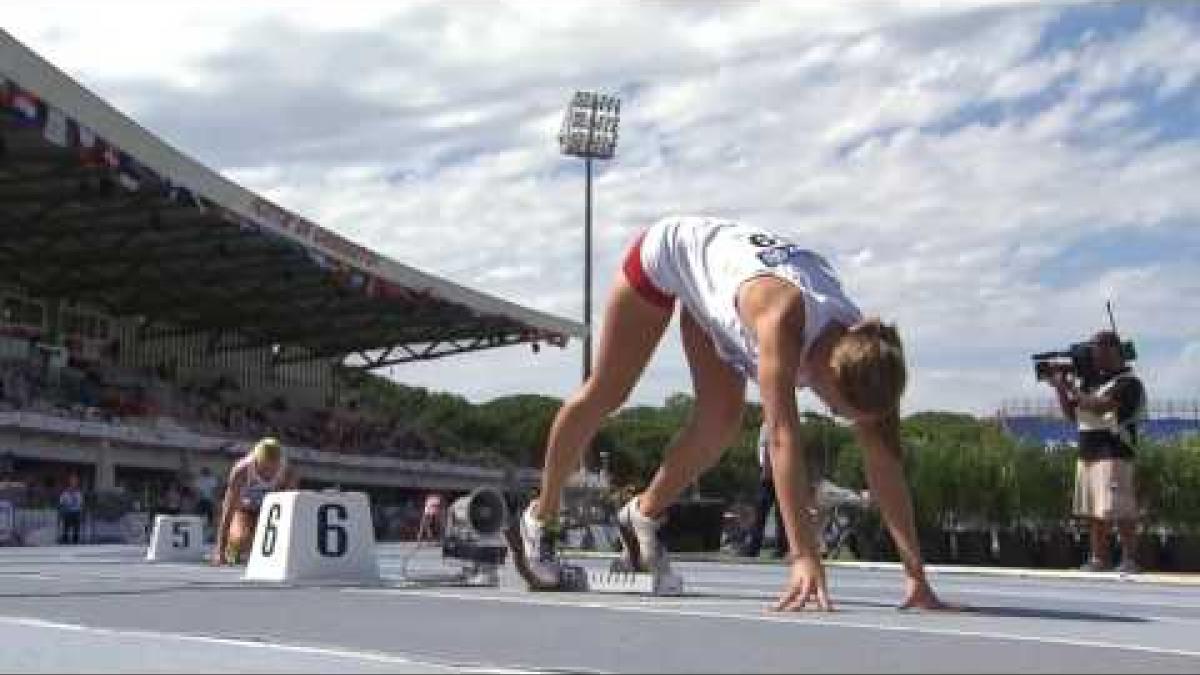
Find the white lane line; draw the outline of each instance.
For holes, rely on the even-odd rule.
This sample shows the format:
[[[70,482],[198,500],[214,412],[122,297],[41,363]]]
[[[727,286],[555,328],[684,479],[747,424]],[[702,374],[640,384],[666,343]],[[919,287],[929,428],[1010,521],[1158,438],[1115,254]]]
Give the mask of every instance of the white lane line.
[[[1059,637],[1034,636],[996,631],[974,631],[957,629],[913,626],[893,626],[821,617],[807,617],[799,613],[784,614],[740,615],[701,610],[689,610],[637,605],[581,601],[559,601],[526,596],[473,594],[421,589],[341,589],[347,593],[408,595],[459,600],[482,601],[539,606],[566,607],[726,620],[801,624],[815,626],[864,629],[877,631],[1026,642],[1076,647],[1109,649],[1166,655],[1200,658],[1200,651]]]
[[[26,617],[0,616],[0,624],[82,633],[104,636],[162,640],[247,648],[364,661],[388,665],[406,665],[426,669],[436,669],[447,672],[464,672],[539,673],[536,669],[509,668],[482,664],[463,665],[445,664],[416,659],[406,656],[376,652],[351,650],[206,636],[145,630],[106,628],[58,622]]]
[[[155,569],[142,571],[156,573],[144,574],[118,573],[107,571],[72,571],[68,573],[56,571],[36,571],[0,572],[0,577],[14,576],[52,580],[151,582],[193,583],[198,584],[241,581],[241,574],[228,573],[203,566],[196,566],[183,563],[162,563],[155,565]],[[171,572],[197,572],[201,572],[200,577],[186,577],[169,574]]]
[[[1069,569],[930,564],[925,567],[932,575],[963,575],[981,577],[1006,577],[1012,579],[1026,579],[1117,583],[1150,584],[1166,587],[1200,585],[1200,573],[1143,572],[1135,575],[1123,575],[1117,572],[1087,572]],[[671,558],[682,565],[696,566],[719,565],[730,567],[738,566],[768,570],[781,568],[779,562],[726,560],[697,557],[680,556]],[[903,571],[901,562],[828,560],[824,564],[831,569],[895,572]],[[605,553],[603,557],[583,555],[577,557],[605,559],[612,556]]]
[[[693,584],[688,586],[688,592],[700,594],[680,597],[660,596],[647,596],[635,594],[606,594],[604,606],[613,609],[636,609],[644,607],[749,607],[772,608],[777,600],[777,594],[764,590],[760,597],[722,597],[721,593],[729,589],[722,586],[706,586]],[[848,605],[865,605],[899,610],[898,603],[890,603],[875,596],[855,596],[838,593],[834,599]],[[1147,622],[1194,626],[1200,624],[1200,618],[1192,618],[1138,614],[1119,615]],[[546,599],[548,605],[573,606],[577,604],[565,598],[561,601]],[[435,590],[416,586],[406,588],[376,589],[386,591]],[[1030,608],[1031,615],[1027,617],[1014,616],[1001,618],[1038,618],[1032,614],[1038,608]],[[965,614],[973,617],[986,616],[985,611]],[[1097,611],[1080,610],[1080,614],[1104,614]],[[520,597],[518,594],[494,597]],[[373,589],[349,589],[356,591],[368,591]]]
[[[1200,618],[1192,618],[1136,614],[1120,615],[1109,612],[1080,610],[1073,613],[1118,616],[1124,619],[1133,619],[1148,623],[1162,623],[1193,626],[1200,625]],[[765,595],[760,598],[725,598],[723,602],[717,602],[722,599],[709,596],[694,597],[700,605],[728,606],[747,603],[760,604],[765,607],[774,605],[778,597]],[[834,603],[867,605],[886,608],[892,608],[900,611],[897,604],[886,602],[875,596],[853,596],[839,593],[834,596]],[[1002,609],[1019,610],[1024,608],[992,608],[982,604],[979,611],[964,613],[974,617],[987,616],[988,609]],[[708,587],[692,585],[688,590],[719,594],[722,589],[718,587]],[[1028,608],[1029,616],[999,617],[1017,619],[1037,619],[1036,613],[1039,608]],[[687,605],[686,601],[675,599],[675,602],[662,603],[663,598],[654,598],[654,605],[664,604]],[[1063,614],[1072,614],[1072,610],[1062,610]]]
[[[1043,592],[1039,589],[1032,589],[1028,592],[996,590],[978,587],[946,585],[944,592],[1021,598],[1099,602],[1113,605],[1137,607],[1150,607],[1176,609],[1200,609],[1200,603],[1192,603],[1172,601],[1167,603],[1154,600],[1141,600],[1133,598],[1123,598],[1118,595],[1105,592],[1104,597],[1113,599],[1097,600],[1097,593],[1087,593],[1082,591],[1078,593]],[[862,588],[871,588],[869,585]]]
[[[1096,601],[1095,591],[1090,593],[1085,589],[1079,589],[1079,593],[1046,592],[1044,587],[1030,588],[1029,592],[998,590],[975,586],[962,586],[949,583],[937,586],[944,594],[970,594],[1050,600]],[[1108,594],[1114,600],[1101,600],[1106,604],[1132,606],[1155,607],[1175,609],[1200,609],[1200,603],[1172,602],[1162,602],[1153,600],[1119,599],[1120,595]],[[762,589],[768,586],[767,582],[761,582],[717,579],[709,578],[706,582],[714,585],[705,587],[717,591],[724,587]],[[836,581],[830,585],[835,594],[839,588],[851,588],[899,592],[901,587],[896,584],[849,583]],[[781,576],[778,581],[781,585],[785,579]],[[1181,592],[1185,589],[1172,589],[1177,593]],[[698,588],[693,584],[689,584],[688,588]]]
[[[1123,575],[1116,572],[1087,572],[1075,570],[945,565],[927,565],[925,569],[936,574],[990,576],[1014,578],[1104,582],[1125,582],[1147,584],[1174,585],[1200,585],[1200,574],[1178,574],[1151,572],[1132,575]],[[858,569],[876,571],[902,571],[902,563],[858,561],[828,561],[826,564],[834,568]]]

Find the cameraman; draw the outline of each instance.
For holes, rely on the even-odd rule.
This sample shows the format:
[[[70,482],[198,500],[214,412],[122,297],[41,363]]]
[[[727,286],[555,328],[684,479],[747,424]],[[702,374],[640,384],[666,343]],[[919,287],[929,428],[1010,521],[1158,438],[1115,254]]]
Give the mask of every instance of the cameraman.
[[[1125,361],[1119,337],[1113,331],[1101,331],[1093,336],[1089,346],[1097,376],[1085,379],[1082,390],[1071,375],[1057,370],[1049,380],[1055,388],[1060,406],[1065,416],[1077,424],[1079,432],[1079,459],[1077,463],[1073,514],[1090,522],[1090,559],[1080,568],[1085,571],[1102,571],[1110,568],[1108,534],[1115,522],[1123,554],[1118,570],[1127,574],[1136,573],[1136,506],[1133,463],[1138,421],[1146,404],[1144,387]]]
[[[768,516],[774,506],[776,536],[774,557],[782,559],[786,556],[789,549],[782,511],[778,504],[769,449],[769,437],[766,425],[760,428],[758,443],[758,456],[760,468],[760,477],[758,499],[754,525],[745,555],[757,558],[760,554],[764,539]]]

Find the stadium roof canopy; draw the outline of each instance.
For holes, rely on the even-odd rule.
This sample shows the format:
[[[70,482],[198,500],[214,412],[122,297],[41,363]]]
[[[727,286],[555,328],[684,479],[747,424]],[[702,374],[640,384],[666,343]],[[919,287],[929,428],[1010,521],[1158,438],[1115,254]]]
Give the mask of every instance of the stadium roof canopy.
[[[570,336],[583,336],[582,324],[528,309],[416,270],[361,246],[280,207],[226,179],[167,145],[0,30],[0,279],[20,285],[34,295],[91,301],[119,316],[144,317],[143,337],[210,332],[218,349],[240,349],[277,344],[277,363],[343,356],[369,368],[519,343],[564,345]]]

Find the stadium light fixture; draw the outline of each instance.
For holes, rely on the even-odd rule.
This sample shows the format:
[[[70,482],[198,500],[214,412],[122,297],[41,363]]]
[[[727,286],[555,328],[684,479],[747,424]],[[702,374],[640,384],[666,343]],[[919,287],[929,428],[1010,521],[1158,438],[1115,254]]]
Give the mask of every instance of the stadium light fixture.
[[[619,133],[620,101],[616,96],[586,91],[579,91],[574,94],[565,113],[559,136],[560,148],[563,154],[589,159],[611,159],[615,152]]]
[[[617,96],[589,91],[577,91],[572,97],[564,115],[558,139],[562,154],[585,159],[584,309],[583,310],[585,330],[583,357],[583,381],[587,380],[591,375],[592,335],[591,319],[592,261],[591,223],[592,219],[592,160],[608,160],[614,156],[618,138],[620,115],[620,100]]]

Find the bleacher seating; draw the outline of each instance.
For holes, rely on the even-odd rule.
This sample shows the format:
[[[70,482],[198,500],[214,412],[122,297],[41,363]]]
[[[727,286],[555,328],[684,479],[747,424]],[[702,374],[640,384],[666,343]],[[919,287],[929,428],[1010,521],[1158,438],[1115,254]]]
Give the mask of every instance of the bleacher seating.
[[[173,429],[209,437],[224,437],[237,444],[270,434],[279,437],[285,444],[325,452],[490,467],[500,466],[499,458],[485,453],[471,456],[452,456],[442,450],[428,435],[397,420],[375,415],[352,406],[322,409],[291,408],[281,400],[265,406],[251,405],[238,396],[237,385],[222,378],[176,384],[154,373],[129,371],[106,365],[82,370],[71,367],[59,369],[51,382],[36,366],[24,360],[0,360],[0,411],[33,412],[76,421],[102,423],[118,428],[145,427],[161,431]]]
[[[1073,444],[1077,442],[1077,432],[1074,425],[1066,419],[1035,415],[1010,415],[1000,417],[1001,425],[1010,435],[1038,445],[1054,445]],[[1140,434],[1143,439],[1162,441],[1170,441],[1189,434],[1200,434],[1200,419],[1178,418],[1153,418],[1144,420],[1140,426]]]

